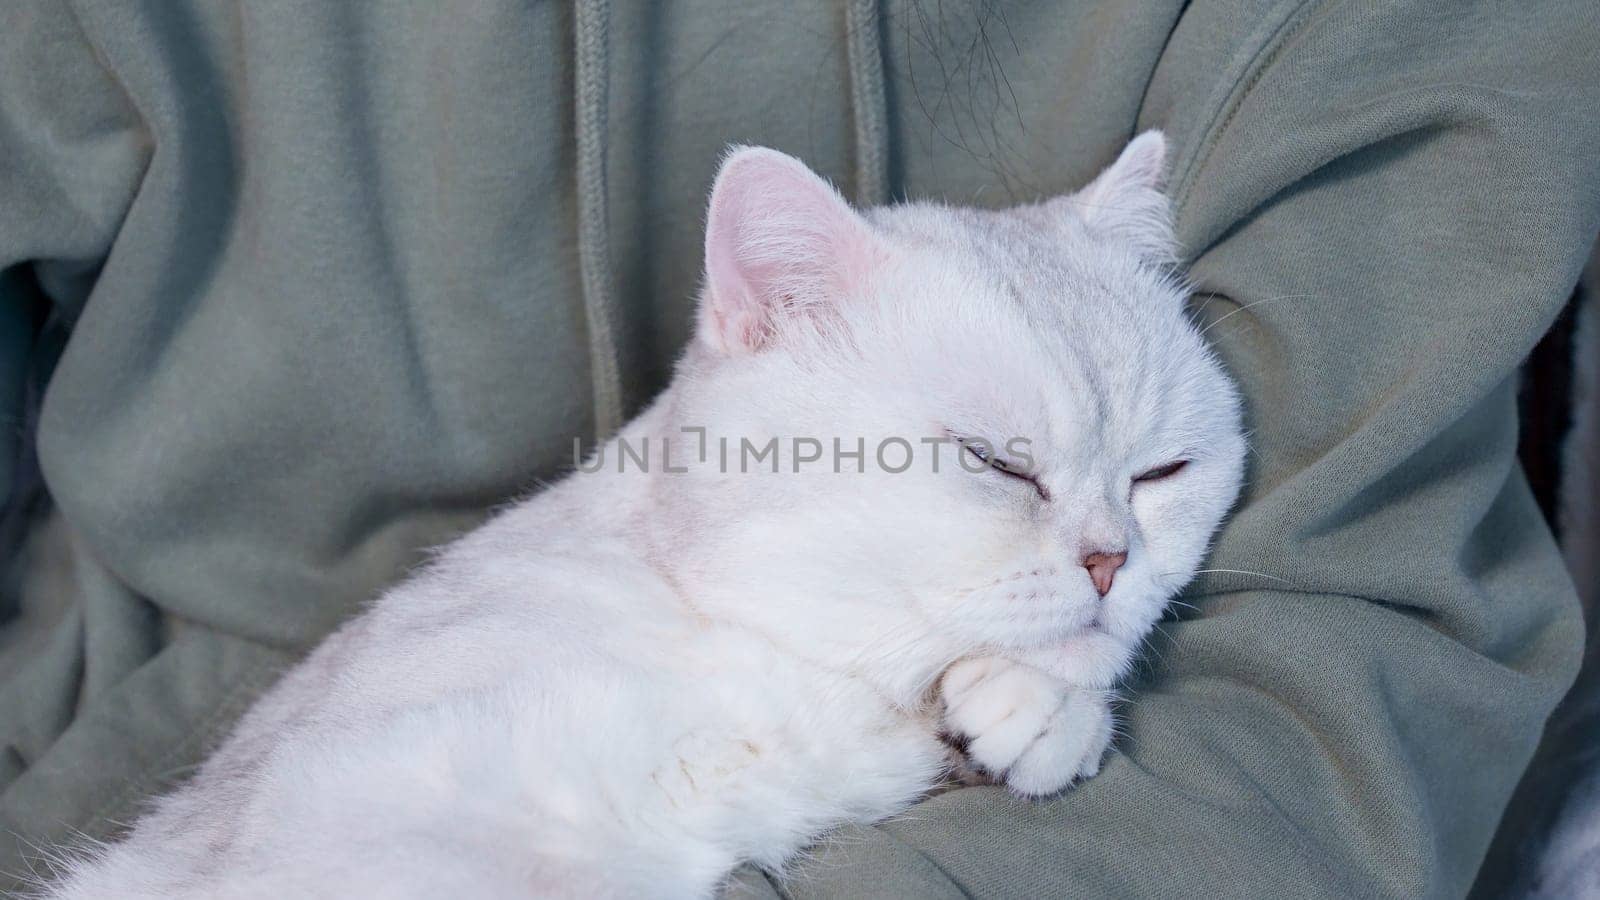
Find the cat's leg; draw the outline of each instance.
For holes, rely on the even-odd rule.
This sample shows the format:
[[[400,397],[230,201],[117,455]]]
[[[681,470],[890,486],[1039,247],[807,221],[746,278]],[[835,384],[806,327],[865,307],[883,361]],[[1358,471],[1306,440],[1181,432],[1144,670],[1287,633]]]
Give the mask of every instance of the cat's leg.
[[[1109,691],[1075,687],[1037,669],[1004,658],[987,656],[960,660],[944,674],[941,685],[946,730],[964,740],[967,756],[1017,793],[1028,796],[1041,796],[1059,792],[1076,780],[1096,774],[1113,735]]]

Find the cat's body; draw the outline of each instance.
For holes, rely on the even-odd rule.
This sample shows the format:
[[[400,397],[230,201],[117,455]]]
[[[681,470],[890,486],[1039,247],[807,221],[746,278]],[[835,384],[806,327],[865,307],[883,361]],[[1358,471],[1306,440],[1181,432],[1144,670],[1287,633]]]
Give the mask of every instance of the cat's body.
[[[628,479],[574,479],[499,517],[331,638],[253,710],[193,784],[148,818],[97,879],[106,896],[418,896],[507,897],[557,893],[576,896],[683,896],[704,894],[739,860],[775,862],[823,829],[847,820],[882,818],[916,799],[939,773],[946,752],[926,723],[865,684],[773,647],[743,628],[695,619],[660,576],[640,561],[637,542],[618,523],[639,521],[641,499],[622,489]],[[203,873],[222,859],[231,871],[226,890]],[[471,865],[439,865],[441,852]]]
[[[601,452],[597,465],[498,515],[344,627],[261,701],[196,777],[137,824],[127,839],[77,864],[54,889],[60,897],[705,896],[741,861],[777,868],[831,826],[892,816],[936,785],[951,752],[940,734],[958,736],[972,760],[1027,796],[1050,794],[1095,771],[1111,736],[1108,694],[1173,591],[1190,577],[1239,483],[1242,450],[1235,395],[1181,312],[1181,294],[1162,272],[1170,239],[1158,182],[1164,144],[1147,135],[1083,193],[1003,214],[908,206],[860,217],[798,163],[766,150],[731,156],[713,194],[701,331],[670,388]],[[778,453],[749,466],[741,441],[763,448],[774,437]],[[648,460],[616,471],[624,442]],[[995,442],[967,450],[950,436]]]

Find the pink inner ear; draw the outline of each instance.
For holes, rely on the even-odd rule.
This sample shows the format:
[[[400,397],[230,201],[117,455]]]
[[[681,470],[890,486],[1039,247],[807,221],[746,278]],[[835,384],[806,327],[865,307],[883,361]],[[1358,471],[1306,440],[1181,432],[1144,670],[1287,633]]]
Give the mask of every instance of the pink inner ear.
[[[712,192],[705,245],[706,285],[700,316],[700,335],[708,344],[725,352],[751,352],[768,344],[784,320],[834,302],[847,292],[870,256],[871,236],[866,226],[832,187],[794,158],[762,147],[738,150],[724,163]]]

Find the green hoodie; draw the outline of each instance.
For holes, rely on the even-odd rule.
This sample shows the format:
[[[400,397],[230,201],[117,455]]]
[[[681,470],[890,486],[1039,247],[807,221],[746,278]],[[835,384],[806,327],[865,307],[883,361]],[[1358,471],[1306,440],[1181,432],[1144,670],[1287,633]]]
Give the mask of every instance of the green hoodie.
[[[944,793],[897,820],[837,836],[785,886],[746,871],[736,892],[806,896],[1452,897],[1466,892],[1547,715],[1575,672],[1581,641],[1576,601],[1515,461],[1513,370],[1566,298],[1600,222],[1600,19],[1592,0],[1451,3],[1240,0],[1062,2],[608,3],[13,0],[0,31],[0,400],[15,425],[0,444],[11,525],[28,499],[30,393],[68,335],[37,414],[37,463],[72,541],[70,585],[0,628],[0,872],[25,872],[37,846],[114,833],[148,795],[181,778],[274,675],[433,546],[569,463],[573,438],[607,431],[662,385],[691,322],[705,190],[729,143],[765,143],[802,157],[862,204],[909,196],[1000,206],[1070,189],[1093,175],[1138,130],[1160,126],[1174,142],[1172,189],[1201,321],[1244,390],[1254,450],[1246,495],[1134,687],[1118,749],[1098,778],[1054,801],[1028,805],[991,788]]]

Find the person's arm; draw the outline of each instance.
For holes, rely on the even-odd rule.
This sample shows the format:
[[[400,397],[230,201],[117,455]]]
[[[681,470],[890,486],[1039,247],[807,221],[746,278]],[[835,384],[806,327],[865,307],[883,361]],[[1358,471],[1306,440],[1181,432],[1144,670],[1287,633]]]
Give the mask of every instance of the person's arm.
[[[105,752],[107,729],[76,744],[102,750],[89,766],[41,764],[68,724],[95,696],[140,662],[141,639],[158,626],[153,617],[108,603],[102,593],[92,611],[55,591],[34,588],[22,572],[30,551],[23,550],[40,491],[29,433],[38,386],[55,362],[60,338],[87,302],[143,175],[154,144],[132,102],[85,39],[73,10],[63,0],[20,0],[0,10],[0,428],[0,564],[6,568],[0,590],[0,835],[0,894],[19,887],[24,874],[38,870],[42,841],[73,839],[78,821],[64,821],[67,810],[85,811],[104,801],[137,754]],[[39,567],[54,588],[70,579],[54,562]],[[140,720],[137,705],[116,705],[124,730]]]
[[[933,798],[899,819],[830,839],[783,889],[795,897],[855,896],[874,883],[895,896],[1382,897],[1462,896],[1471,884],[1505,802],[1578,662],[1582,634],[1571,586],[1515,461],[1514,369],[1568,297],[1600,220],[1600,21],[1589,4],[1431,4],[1311,2],[1260,13],[1193,3],[1168,45],[1137,127],[1165,127],[1176,145],[1173,187],[1180,235],[1190,254],[1199,317],[1249,399],[1250,485],[1184,609],[1156,643],[1124,714],[1124,736],[1100,775],[1051,803],[1023,803],[996,789],[965,789]],[[1230,58],[1201,52],[1206,42],[1237,27],[1253,29]],[[767,886],[745,876],[734,893],[763,893]]]

